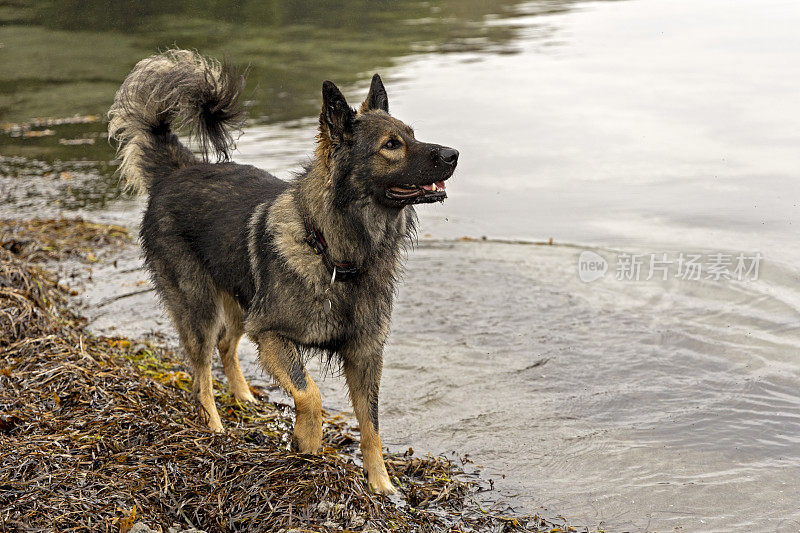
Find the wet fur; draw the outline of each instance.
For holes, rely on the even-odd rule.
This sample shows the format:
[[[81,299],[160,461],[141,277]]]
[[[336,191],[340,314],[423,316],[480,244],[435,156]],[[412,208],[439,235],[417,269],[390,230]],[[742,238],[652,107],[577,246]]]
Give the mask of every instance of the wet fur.
[[[314,162],[290,183],[254,167],[226,162],[208,163],[206,155],[211,149],[225,161],[231,146],[231,127],[241,122],[243,116],[237,105],[244,83],[230,66],[202,58],[193,52],[175,50],[140,61],[122,85],[110,111],[109,135],[118,142],[123,159],[120,171],[127,184],[150,196],[140,231],[145,261],[159,295],[177,329],[192,366],[195,392],[205,420],[215,430],[222,430],[211,391],[210,368],[214,349],[218,347],[233,394],[242,401],[253,401],[240,370],[235,348],[244,332],[258,345],[261,363],[295,399],[297,414],[293,443],[302,452],[317,452],[321,435],[320,393],[303,366],[303,351],[323,351],[341,362],[362,435],[362,450],[370,485],[382,492],[394,491],[383,464],[378,426],[378,399],[384,342],[388,333],[396,282],[400,274],[403,245],[414,231],[414,208],[387,206],[380,195],[389,184],[408,179],[431,180],[443,173],[441,162],[429,156],[441,147],[416,141],[410,128],[388,114],[388,98],[379,77],[375,76],[369,95],[356,113],[333,84],[326,81]],[[304,240],[303,214],[310,216],[326,237],[332,257],[358,264],[362,272],[354,280],[330,285],[331,273]],[[186,123],[201,141],[204,157],[198,158],[181,144],[173,128]],[[372,151],[391,135],[403,140],[404,152]],[[323,299],[332,301],[332,313],[323,312]]]

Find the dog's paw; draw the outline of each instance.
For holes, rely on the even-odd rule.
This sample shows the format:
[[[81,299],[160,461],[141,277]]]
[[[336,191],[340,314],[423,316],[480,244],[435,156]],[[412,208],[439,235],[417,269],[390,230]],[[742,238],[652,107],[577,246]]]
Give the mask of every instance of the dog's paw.
[[[212,431],[216,433],[224,433],[225,431],[223,426],[221,422],[217,416],[216,420],[212,419],[207,422],[208,428]]]
[[[387,475],[382,476],[377,476],[373,479],[369,479],[369,485],[373,492],[386,495],[390,495],[398,493],[398,489],[394,486]]]
[[[243,404],[248,404],[246,403],[254,404],[258,402],[256,398],[248,388],[247,390],[235,391],[233,393],[235,400]]]
[[[198,402],[199,414],[199,418],[202,424],[215,433],[224,433],[224,428],[221,420],[212,398],[211,403],[212,410],[206,410],[201,402]]]
[[[302,445],[296,434],[291,437],[290,449],[291,451],[297,453],[313,455],[319,454],[321,448],[321,444],[316,444],[310,443],[306,440]]]

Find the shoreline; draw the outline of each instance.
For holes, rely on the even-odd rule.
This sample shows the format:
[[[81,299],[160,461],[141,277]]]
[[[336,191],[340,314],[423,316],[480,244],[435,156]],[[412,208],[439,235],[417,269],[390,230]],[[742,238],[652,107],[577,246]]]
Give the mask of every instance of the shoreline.
[[[264,391],[254,387],[261,400],[255,407],[238,405],[218,383],[216,397],[227,431],[218,436],[197,424],[190,392],[190,378],[176,354],[147,339],[97,336],[86,330],[86,319],[76,313],[68,298],[77,291],[57,282],[51,272],[37,265],[45,261],[50,267],[71,259],[86,264],[113,261],[113,249],[131,239],[123,227],[90,223],[81,219],[39,220],[2,221],[2,286],[6,321],[0,341],[4,403],[0,443],[5,460],[0,476],[3,530],[13,531],[14,524],[77,531],[98,528],[126,531],[138,523],[166,531],[175,524],[189,529],[277,531],[301,526],[316,531],[343,530],[372,531],[534,531],[571,530],[567,524],[548,521],[538,516],[512,516],[482,509],[474,497],[485,489],[475,472],[464,472],[471,461],[464,459],[460,465],[444,458],[414,456],[412,451],[387,454],[387,464],[403,495],[395,499],[370,493],[358,463],[356,432],[341,415],[326,414],[323,452],[315,457],[288,452],[291,407],[267,400]],[[36,456],[36,468],[24,467]],[[269,515],[268,524],[255,525]]]

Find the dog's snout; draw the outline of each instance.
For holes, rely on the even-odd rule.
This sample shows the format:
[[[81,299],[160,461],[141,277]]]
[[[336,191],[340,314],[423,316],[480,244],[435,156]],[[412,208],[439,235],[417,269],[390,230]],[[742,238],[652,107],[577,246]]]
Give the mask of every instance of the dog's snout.
[[[445,163],[453,165],[457,162],[459,154],[457,150],[448,147],[444,147],[439,150],[439,156]]]

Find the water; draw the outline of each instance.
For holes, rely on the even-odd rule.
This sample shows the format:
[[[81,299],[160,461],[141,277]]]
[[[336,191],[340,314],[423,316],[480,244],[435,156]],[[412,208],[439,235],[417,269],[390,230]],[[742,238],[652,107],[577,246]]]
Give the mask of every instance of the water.
[[[20,121],[43,114],[97,113],[134,61],[176,34],[178,44],[254,62],[252,77],[254,121],[241,138],[235,159],[288,175],[311,152],[320,80],[334,78],[356,103],[376,69],[384,76],[393,113],[413,124],[419,138],[457,147],[463,153],[445,205],[421,207],[420,246],[410,254],[387,349],[382,395],[382,432],[386,445],[420,451],[468,453],[519,510],[562,513],[575,523],[609,530],[800,531],[800,252],[796,244],[800,210],[800,133],[796,89],[800,76],[800,9],[791,1],[621,2],[469,2],[403,3],[397,11],[349,5],[357,17],[344,16],[333,3],[306,10],[275,3],[269,12],[240,6],[212,25],[213,6],[182,17],[152,9],[130,31],[89,19],[77,28],[44,23],[47,11],[32,11],[24,25],[0,27],[0,59],[7,61],[16,42],[50,51],[52,37],[112,44],[119,55],[98,74],[94,63],[73,57],[37,86],[38,100],[6,70],[0,84],[11,89],[0,101],[6,120]],[[12,194],[29,185],[25,172],[3,171],[4,212],[17,215],[64,210],[135,224],[141,204],[118,198],[103,162],[111,158],[105,145],[61,146],[54,137],[78,137],[103,129],[97,123],[38,139],[0,137],[0,153],[59,166],[83,158],[98,162],[94,174],[82,166],[74,175],[75,187],[38,185],[25,194]],[[673,277],[646,281],[650,253],[676,258],[700,253],[706,261],[716,253],[762,257],[757,281],[682,280]],[[88,310],[98,330],[171,331],[147,294]],[[97,267],[85,299],[92,305],[145,277],[137,267],[136,251],[127,250],[118,268]],[[578,278],[578,256],[589,249],[609,262],[605,278],[587,284]],[[320,381],[326,408],[347,410],[343,382],[332,375]],[[644,253],[641,280],[616,280],[622,254]],[[59,86],[89,89],[61,105],[46,97]],[[266,381],[252,362],[252,348],[242,345],[252,379]],[[510,241],[549,241],[556,246],[525,245]],[[25,79],[46,78],[33,66]]]

